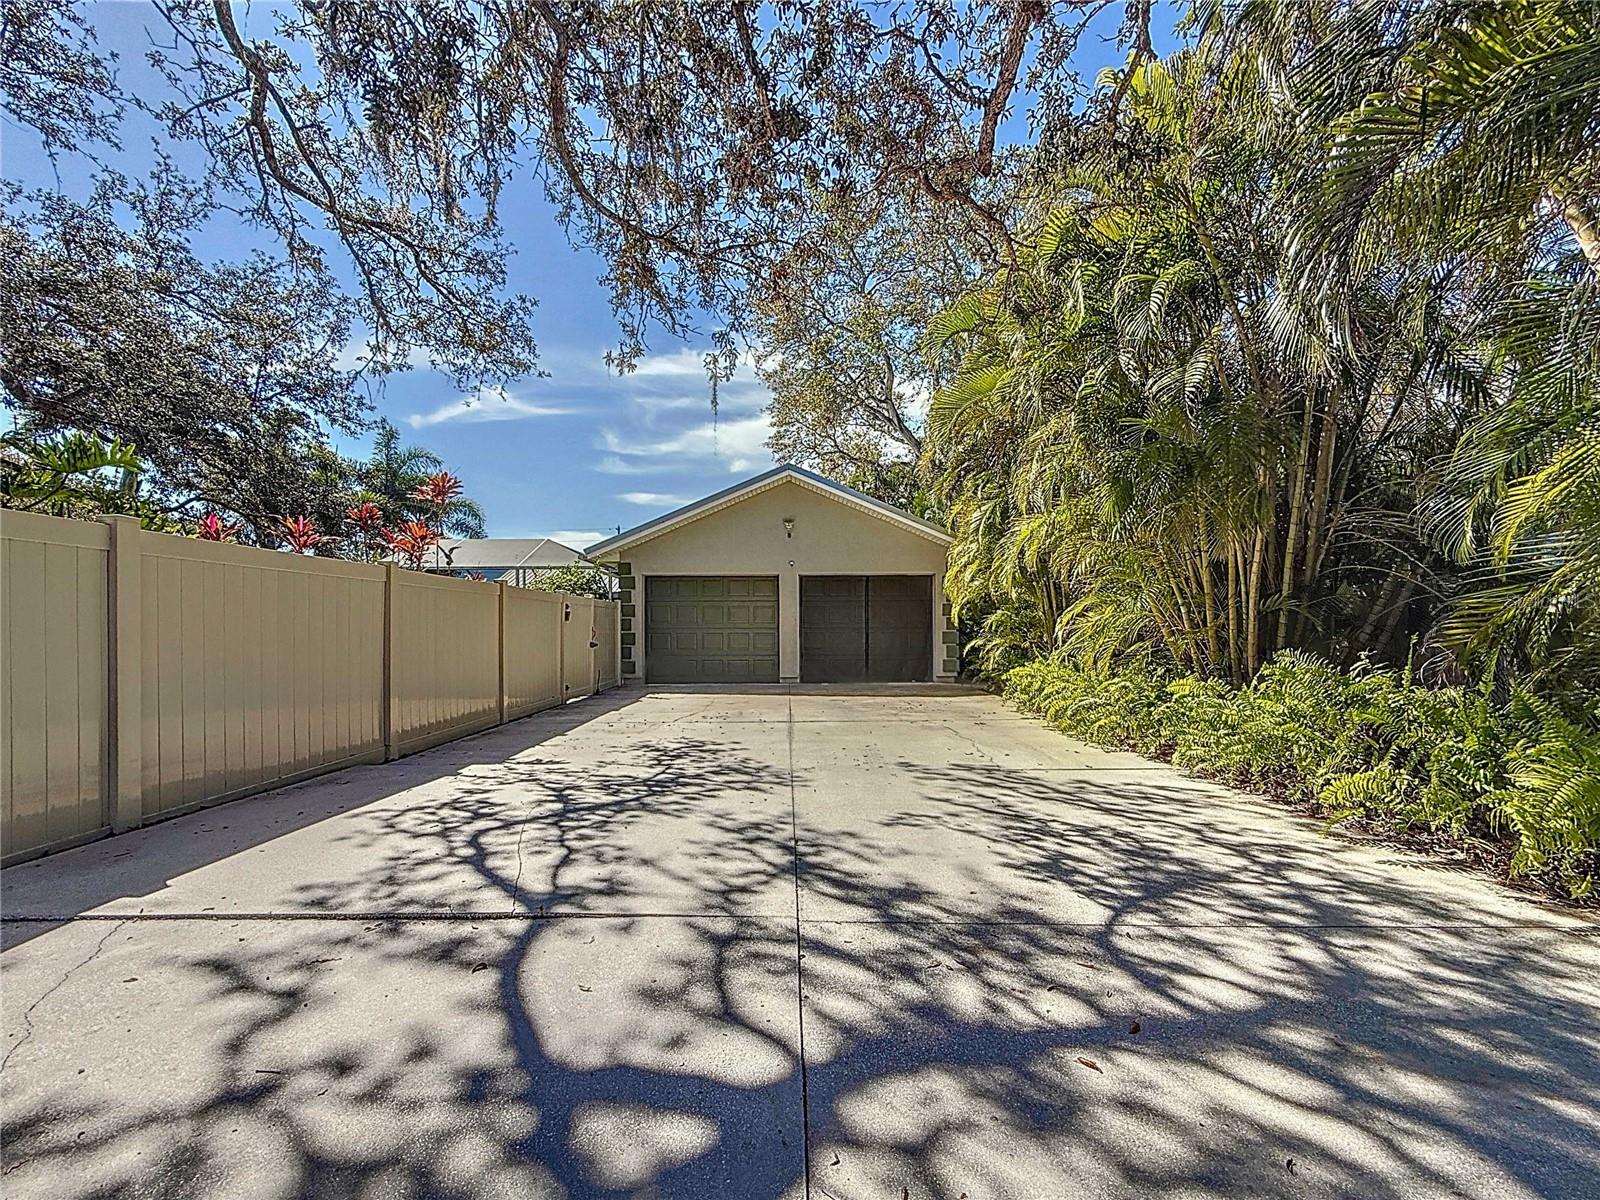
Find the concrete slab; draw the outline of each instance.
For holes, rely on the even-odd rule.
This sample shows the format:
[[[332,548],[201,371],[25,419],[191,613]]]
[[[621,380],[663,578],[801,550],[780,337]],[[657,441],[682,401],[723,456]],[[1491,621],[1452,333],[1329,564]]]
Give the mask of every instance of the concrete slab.
[[[724,913],[793,917],[791,814],[784,729],[742,726],[732,734],[680,729],[669,707],[647,737],[623,722],[624,709],[582,702],[389,764],[360,767],[160,824],[0,873],[5,913],[38,916],[147,913],[704,912],[714,892]]]
[[[838,1198],[967,1196],[971,1200],[1153,1196],[1574,1197],[1591,1194],[1600,1151],[1600,1032],[1592,1022],[1600,945],[1551,930],[1312,931],[1283,929],[1086,931],[1040,926],[833,925],[806,923],[804,981],[813,1193]]]
[[[793,927],[722,920],[506,921],[126,920],[59,925],[6,953],[4,1116],[7,1197],[515,1196],[532,1198],[613,1195],[648,1185],[663,1195],[801,1196],[805,1181]]]
[[[797,697],[794,735],[797,768],[814,770],[840,767],[900,770],[907,773],[920,769],[952,770],[976,767],[1041,771],[1099,771],[1136,770],[1145,775],[1162,775],[1175,769],[1127,752],[1100,749],[1064,736],[1037,721],[998,710],[995,697],[983,696],[946,701],[944,707],[894,714],[887,720],[875,720],[869,714],[853,715],[850,707],[840,707],[838,719],[802,720]]]
[[[808,920],[1058,921],[1128,924],[1265,922],[1327,925],[1542,919],[1528,899],[1394,847],[1328,835],[1319,821],[1158,764],[1130,767],[1131,756],[1076,743],[1032,722],[997,723],[982,731],[954,719],[883,727],[799,726],[793,730],[802,915]],[[1035,743],[1040,734],[1063,743],[1051,766]]]
[[[1595,921],[1388,847],[1340,840],[1273,804],[1069,740],[969,689],[735,688],[632,692],[581,702],[384,767],[363,768],[190,816],[0,873],[6,921],[0,967],[0,1191],[22,1197],[815,1197],[819,1200],[1286,1195],[1536,1197],[1583,1195],[1600,1172],[1600,938]]]

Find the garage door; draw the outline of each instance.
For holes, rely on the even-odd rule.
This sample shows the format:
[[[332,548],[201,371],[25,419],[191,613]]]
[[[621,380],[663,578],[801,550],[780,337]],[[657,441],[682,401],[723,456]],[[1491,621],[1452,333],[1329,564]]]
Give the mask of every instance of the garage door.
[[[646,677],[651,682],[711,683],[718,682],[776,682],[778,678],[778,590],[776,577],[648,577],[645,582]]]
[[[931,578],[926,576],[805,576],[801,580],[801,679],[806,682],[917,681],[930,679],[932,647]]]

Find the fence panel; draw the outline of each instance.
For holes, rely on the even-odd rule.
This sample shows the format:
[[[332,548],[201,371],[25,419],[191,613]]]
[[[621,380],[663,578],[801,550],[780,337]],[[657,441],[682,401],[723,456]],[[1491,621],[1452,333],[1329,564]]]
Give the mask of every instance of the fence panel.
[[[620,628],[620,604],[616,601],[595,601],[593,621],[599,646],[595,649],[596,665],[595,671],[600,691],[620,686],[620,672],[618,632]]]
[[[505,588],[504,638],[505,686],[505,717],[519,717],[562,702],[561,652],[564,596],[509,586]]]
[[[617,603],[145,532],[130,518],[78,521],[0,511],[0,861],[13,862],[80,841],[357,763],[408,753],[617,684]]]
[[[0,736],[0,844],[8,858],[66,845],[106,830],[110,821],[107,779],[110,719],[107,638],[109,528],[7,510],[0,514]]]
[[[382,757],[384,576],[383,568],[143,532],[139,538],[141,591],[142,805],[147,818],[254,792],[349,762]]]
[[[394,589],[391,675],[392,749],[401,755],[496,723],[499,718],[499,589],[493,584],[396,570],[392,575]]]

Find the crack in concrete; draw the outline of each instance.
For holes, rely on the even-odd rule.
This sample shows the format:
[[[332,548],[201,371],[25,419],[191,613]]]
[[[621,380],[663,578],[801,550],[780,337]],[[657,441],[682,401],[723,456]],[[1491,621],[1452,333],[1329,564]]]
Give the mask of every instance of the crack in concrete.
[[[82,960],[67,970],[60,979],[31,1003],[23,1013],[23,1033],[20,1039],[8,1049],[0,1063],[0,1072],[4,1071],[14,1054],[31,1039],[33,1032],[32,1018],[36,1009],[65,984],[75,973],[95,960],[103,950],[108,941],[128,922],[124,919],[116,923],[99,941],[91,952]]]

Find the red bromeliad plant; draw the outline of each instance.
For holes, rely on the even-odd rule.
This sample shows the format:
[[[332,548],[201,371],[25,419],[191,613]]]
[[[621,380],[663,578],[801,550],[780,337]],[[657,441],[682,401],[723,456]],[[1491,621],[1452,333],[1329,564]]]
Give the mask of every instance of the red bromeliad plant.
[[[295,553],[308,553],[324,540],[323,535],[318,532],[309,517],[289,517],[280,517],[285,539],[291,551]]]
[[[445,510],[461,498],[463,487],[460,478],[446,471],[439,471],[429,476],[411,491],[409,499],[429,510],[428,518],[407,521],[395,528],[385,527],[375,529],[374,515],[382,519],[376,505],[366,504],[350,509],[346,516],[369,537],[375,537],[390,554],[409,569],[422,570],[427,554],[443,540],[443,533],[438,526]]]
[[[464,488],[461,479],[447,471],[440,471],[428,477],[412,491],[411,498],[416,501],[427,504],[442,510],[460,497]]]
[[[379,535],[390,552],[410,569],[420,570],[427,553],[442,540],[442,535],[423,521],[407,521],[397,529],[383,529]]]
[[[345,546],[350,557],[370,561],[380,559],[386,544],[383,535],[383,512],[377,504],[367,501],[349,507],[345,513]]]
[[[235,542],[242,528],[242,523],[229,523],[215,511],[209,511],[196,522],[193,536],[201,540],[220,542]]]
[[[365,502],[348,509],[345,514],[347,522],[354,526],[363,534],[374,535],[381,529],[383,522],[383,514],[379,506],[371,502]]]

